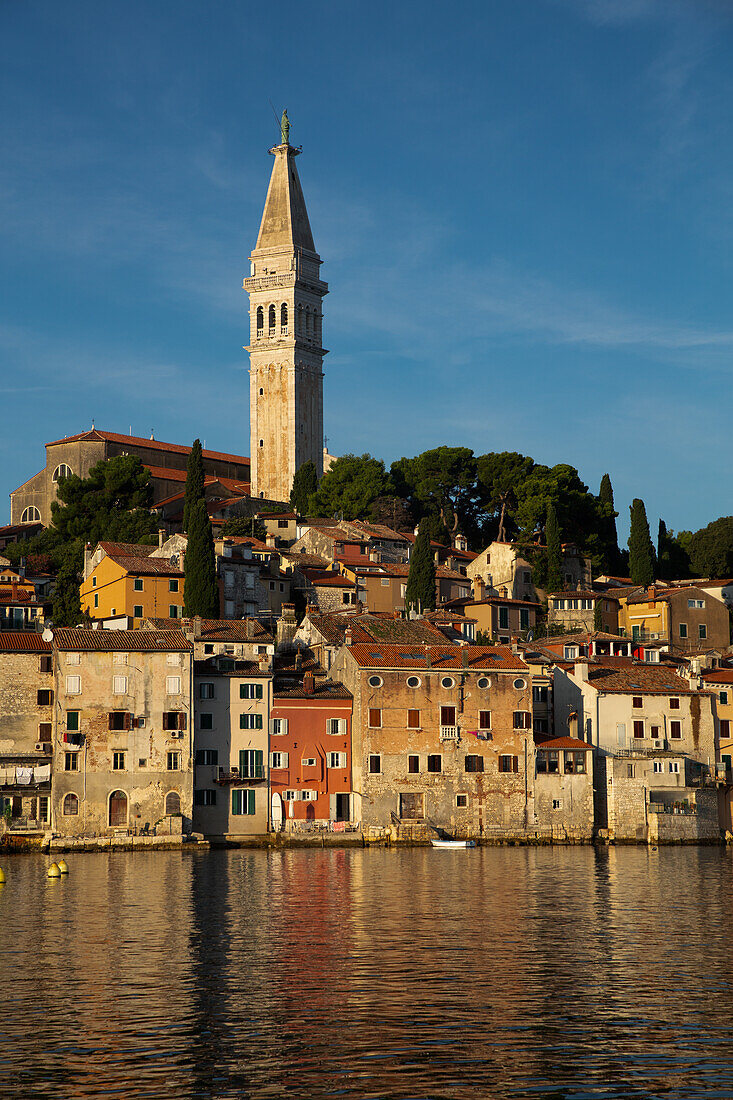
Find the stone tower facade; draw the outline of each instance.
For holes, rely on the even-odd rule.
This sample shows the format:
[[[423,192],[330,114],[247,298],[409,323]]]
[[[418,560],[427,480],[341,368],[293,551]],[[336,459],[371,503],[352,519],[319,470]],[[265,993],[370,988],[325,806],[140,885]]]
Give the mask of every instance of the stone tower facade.
[[[323,356],[327,353],[322,346],[322,300],[329,288],[320,278],[320,258],[316,252],[295,161],[299,151],[286,142],[269,149],[275,159],[256,246],[250,256],[251,270],[243,285],[250,298],[250,390],[251,496],[288,502],[296,470],[309,460],[313,461],[319,478],[323,470]]]

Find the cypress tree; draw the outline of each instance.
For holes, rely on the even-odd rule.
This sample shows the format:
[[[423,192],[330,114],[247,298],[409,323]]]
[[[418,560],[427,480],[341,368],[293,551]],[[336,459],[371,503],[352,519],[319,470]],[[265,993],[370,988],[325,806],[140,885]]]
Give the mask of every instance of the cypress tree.
[[[436,599],[436,575],[427,524],[423,520],[419,527],[418,533],[411,556],[406,590],[405,603],[407,609],[422,611],[435,609]]]
[[[628,542],[629,550],[629,565],[632,584],[642,586],[647,586],[653,583],[655,575],[655,555],[644,504],[641,499],[635,498],[630,507],[630,533]]]
[[[219,597],[212,529],[203,498],[200,498],[191,508],[188,541],[184,564],[184,596],[185,614],[189,617],[197,615],[209,619],[219,618]]]
[[[601,480],[598,498],[601,514],[601,532],[607,566],[609,571],[616,570],[619,564],[619,554],[617,532],[615,519],[618,514],[615,510],[613,491],[610,476],[606,472]]]
[[[295,513],[302,516],[308,514],[308,503],[310,495],[316,492],[318,487],[317,471],[314,462],[310,460],[302,465],[295,473],[290,496],[290,506]]]
[[[193,504],[204,496],[204,473],[201,444],[198,438],[193,443],[188,459],[183,512],[183,531],[187,533],[191,522]]]
[[[600,598],[595,599],[593,630],[596,632],[602,631],[603,627],[602,612],[602,602]]]
[[[545,531],[547,550],[547,591],[552,592],[562,591],[562,553],[560,531],[553,503],[549,502],[547,511]]]

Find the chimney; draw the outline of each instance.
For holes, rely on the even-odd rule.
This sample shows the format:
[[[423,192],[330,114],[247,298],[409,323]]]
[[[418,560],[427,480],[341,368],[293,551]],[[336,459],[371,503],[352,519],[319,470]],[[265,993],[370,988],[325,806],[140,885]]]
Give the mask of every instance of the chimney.
[[[315,695],[315,684],[313,672],[305,672],[303,679],[303,689],[306,695]]]
[[[246,635],[247,639],[252,639],[254,636],[254,621],[250,618],[245,619],[245,625]]]
[[[353,640],[353,633],[350,626],[346,628],[344,636],[345,645],[349,648],[352,644]]]
[[[486,590],[486,585],[482,577],[477,576],[472,579],[473,593],[474,599],[481,600],[485,598]]]
[[[427,643],[424,643],[424,647],[426,668],[431,668],[431,659]]]
[[[202,624],[202,620],[201,616],[196,615],[193,619],[193,635],[194,639],[201,639]]]
[[[13,601],[16,602],[18,599],[18,583],[16,579],[13,579],[11,584],[12,596]]]
[[[297,620],[295,614],[294,604],[290,603],[283,603],[281,609],[281,615],[277,622],[276,637],[278,649],[292,641],[296,633],[298,626]]]
[[[575,675],[582,681],[587,682],[589,675],[589,667],[587,659],[582,661],[576,660],[574,666]]]
[[[165,529],[159,526],[158,531],[158,548],[162,548],[164,540],[165,534]]]
[[[650,600],[656,600],[656,586],[657,585],[653,584],[648,587],[648,596]]]
[[[267,533],[265,542],[267,547],[272,548],[276,548],[276,536],[272,533]]]
[[[296,671],[300,671],[302,667],[302,655],[300,649],[298,649],[295,655],[294,666]]]

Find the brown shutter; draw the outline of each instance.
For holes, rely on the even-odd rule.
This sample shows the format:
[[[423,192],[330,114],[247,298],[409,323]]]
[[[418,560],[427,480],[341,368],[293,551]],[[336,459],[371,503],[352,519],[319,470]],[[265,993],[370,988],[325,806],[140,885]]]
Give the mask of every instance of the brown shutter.
[[[513,771],[514,773],[518,773],[518,758],[519,757],[515,756],[511,759],[513,759]]]
[[[184,712],[180,712],[178,716],[178,729],[186,731],[187,726],[187,716]]]
[[[170,728],[169,719],[169,712],[163,712],[163,730],[167,730]]]
[[[114,723],[115,719],[114,716],[114,712],[108,712],[108,729],[113,730],[114,728]]]
[[[124,730],[130,730],[132,727],[132,716],[130,712],[125,712],[124,716],[123,725]]]

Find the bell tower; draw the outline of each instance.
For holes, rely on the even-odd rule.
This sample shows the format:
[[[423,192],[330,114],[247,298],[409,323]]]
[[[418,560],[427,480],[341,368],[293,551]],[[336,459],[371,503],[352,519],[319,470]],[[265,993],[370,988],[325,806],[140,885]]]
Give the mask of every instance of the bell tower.
[[[289,122],[285,110],[281,122],[281,143],[268,150],[274,161],[256,246],[250,256],[250,277],[244,279],[243,286],[250,296],[250,341],[246,349],[250,356],[250,436],[251,496],[288,502],[295,472],[308,460],[313,461],[320,479],[323,462],[323,357],[327,352],[322,346],[322,300],[329,288],[320,278],[321,259],[316,252],[295,160],[301,151],[289,145]]]

